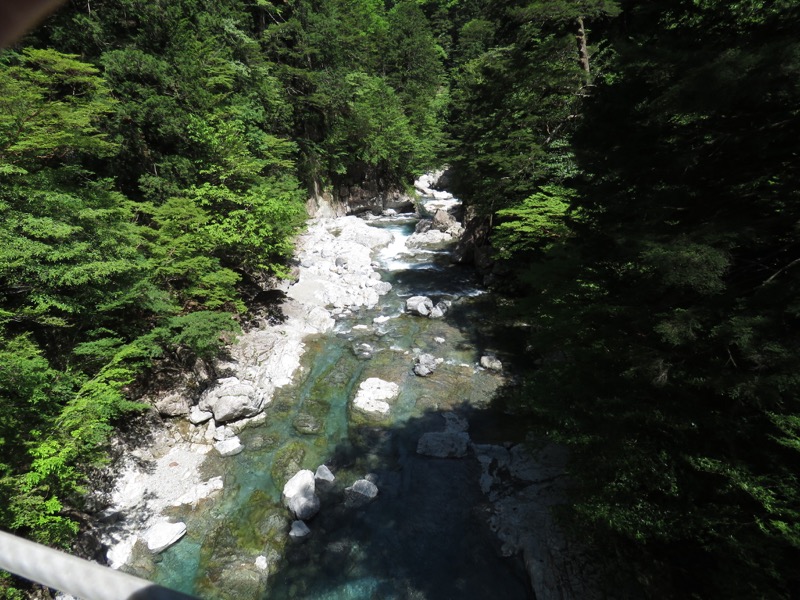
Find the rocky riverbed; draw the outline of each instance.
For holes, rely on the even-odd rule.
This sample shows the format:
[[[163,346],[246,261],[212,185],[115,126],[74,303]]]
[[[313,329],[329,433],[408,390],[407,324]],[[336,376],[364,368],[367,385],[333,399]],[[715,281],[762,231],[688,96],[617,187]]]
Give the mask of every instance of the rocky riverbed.
[[[507,440],[472,440],[469,423],[488,408],[494,391],[506,381],[501,347],[474,338],[492,303],[466,270],[452,271],[446,253],[462,232],[457,201],[427,178],[416,183],[424,199],[420,218],[388,214],[370,219],[347,217],[312,219],[297,245],[297,280],[285,289],[282,323],[261,325],[241,335],[230,348],[229,357],[213,365],[214,381],[199,394],[186,387],[152,400],[166,419],[146,447],[126,447],[103,528],[110,564],[205,597],[373,597],[389,581],[399,586],[393,598],[440,597],[447,589],[466,598],[497,592],[508,598],[536,598],[589,597],[579,555],[555,529],[548,509],[563,497],[563,452],[549,446],[534,456],[519,434]],[[399,518],[406,524],[392,535]]]

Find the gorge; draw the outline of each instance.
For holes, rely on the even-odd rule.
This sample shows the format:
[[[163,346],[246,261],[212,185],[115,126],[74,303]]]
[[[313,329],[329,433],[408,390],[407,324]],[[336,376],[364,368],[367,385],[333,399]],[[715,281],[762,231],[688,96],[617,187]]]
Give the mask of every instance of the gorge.
[[[560,555],[562,541],[547,510],[550,504],[561,500],[557,484],[563,470],[563,452],[550,446],[537,461],[524,426],[492,404],[493,393],[513,375],[496,357],[510,356],[514,346],[495,331],[502,325],[492,319],[494,297],[481,288],[472,268],[453,265],[449,257],[460,226],[439,211],[458,212],[458,200],[428,188],[422,179],[419,211],[428,218],[393,213],[364,220],[353,217],[315,218],[297,248],[298,275],[280,305],[283,323],[262,323],[243,334],[213,371],[221,375],[181,417],[168,419],[167,428],[145,447],[131,448],[113,494],[112,521],[105,532],[111,564],[182,591],[204,597],[400,598],[485,597],[547,598],[575,592],[577,556]],[[315,469],[324,464],[332,481],[317,480],[317,507],[300,527],[280,500],[284,484],[300,469]],[[371,381],[395,387],[392,393],[360,401]],[[411,302],[420,295],[448,312],[428,314]],[[365,498],[353,492],[359,481],[375,484],[378,496]],[[167,550],[154,541],[163,531],[183,537]],[[417,368],[426,357],[433,358],[427,372]],[[168,411],[170,403],[154,401]]]

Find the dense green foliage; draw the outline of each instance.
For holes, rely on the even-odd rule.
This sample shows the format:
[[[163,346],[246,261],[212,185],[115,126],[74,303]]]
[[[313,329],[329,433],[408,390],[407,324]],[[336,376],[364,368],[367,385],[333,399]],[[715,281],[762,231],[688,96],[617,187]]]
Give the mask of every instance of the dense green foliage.
[[[798,594],[797,564],[800,559],[800,416],[797,329],[799,171],[795,155],[798,126],[800,47],[792,31],[800,16],[794,2],[687,2],[620,2],[621,12],[609,2],[491,2],[482,19],[462,28],[474,57],[463,65],[453,93],[456,163],[469,183],[464,190],[480,213],[493,216],[497,257],[511,257],[526,288],[516,307],[532,322],[530,373],[515,394],[521,406],[534,414],[539,431],[571,447],[574,498],[564,517],[613,559],[614,589],[622,596],[784,598]],[[581,59],[579,15],[588,33],[589,70]],[[475,54],[479,32],[483,52]]]

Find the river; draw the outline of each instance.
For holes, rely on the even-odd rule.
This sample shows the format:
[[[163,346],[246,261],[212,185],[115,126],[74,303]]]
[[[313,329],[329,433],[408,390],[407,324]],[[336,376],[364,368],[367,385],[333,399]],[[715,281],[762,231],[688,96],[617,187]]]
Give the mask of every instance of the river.
[[[444,431],[447,417],[468,424],[473,443],[494,443],[523,440],[522,427],[492,407],[493,392],[506,381],[501,374],[480,367],[479,360],[486,351],[502,352],[505,340],[492,337],[496,298],[481,288],[472,269],[451,264],[448,245],[409,248],[408,243],[418,219],[407,214],[371,219],[369,225],[391,231],[393,241],[372,255],[382,279],[393,286],[375,308],[340,312],[332,332],[307,338],[301,367],[291,384],[278,389],[266,412],[266,422],[239,433],[245,451],[227,458],[210,453],[202,469],[210,475],[224,473],[224,491],[196,505],[168,509],[167,515],[188,525],[185,538],[150,561],[134,561],[127,569],[173,588],[205,598],[402,599],[525,599],[533,596],[522,559],[501,556],[500,543],[487,522],[492,508],[479,483],[483,468],[472,452],[463,458],[436,458],[417,454],[417,445],[423,433]],[[325,463],[337,477],[331,489],[319,490],[322,510],[307,523],[312,533],[299,541],[287,539],[290,518],[280,499],[284,482],[298,469],[315,469]],[[352,400],[360,383],[371,376],[399,384],[400,391],[388,418],[375,418],[352,409]],[[416,294],[450,302],[450,311],[440,320],[405,313],[405,299]],[[350,503],[345,488],[364,476],[377,485],[379,495],[365,506]],[[413,374],[414,357],[425,352],[441,360],[435,371],[425,378]]]

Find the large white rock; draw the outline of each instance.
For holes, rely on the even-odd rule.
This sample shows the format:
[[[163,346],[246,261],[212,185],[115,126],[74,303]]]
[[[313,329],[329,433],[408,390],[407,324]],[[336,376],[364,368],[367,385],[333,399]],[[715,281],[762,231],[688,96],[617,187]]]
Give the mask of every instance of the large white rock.
[[[259,394],[252,384],[241,381],[235,376],[218,380],[218,384],[204,393],[198,405],[201,410],[212,412],[216,421],[221,423],[242,418],[255,416],[263,409],[265,401],[263,394]]]
[[[186,531],[186,524],[181,522],[173,523],[164,521],[154,524],[143,536],[149,550],[154,553],[159,553],[172,545],[182,538]]]
[[[320,500],[313,491],[297,495],[289,500],[288,507],[291,513],[299,520],[307,520],[312,518],[320,511]]]
[[[315,493],[315,477],[313,472],[309,470],[301,470],[292,477],[285,485],[283,491],[283,498],[285,504],[298,520],[306,520],[311,518],[319,511],[320,505],[319,499]]]
[[[396,398],[399,394],[399,388],[398,384],[377,378],[369,378],[360,384],[359,389],[353,401],[353,406],[357,409],[371,414],[386,415],[390,412],[391,408],[387,401]]]
[[[432,229],[423,233],[415,233],[408,238],[407,242],[407,246],[412,247],[441,244],[446,242],[450,242],[454,239],[450,233],[439,231],[435,229]]]

